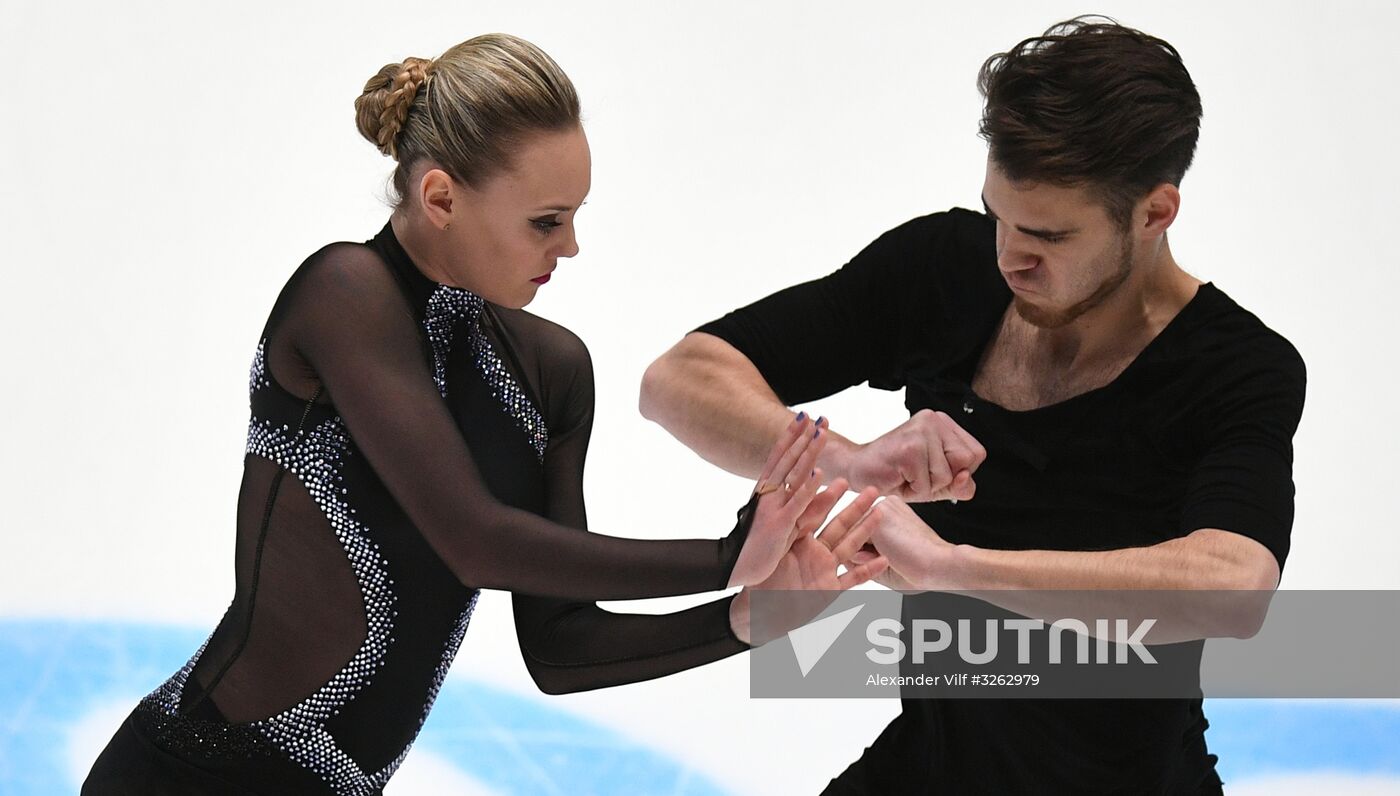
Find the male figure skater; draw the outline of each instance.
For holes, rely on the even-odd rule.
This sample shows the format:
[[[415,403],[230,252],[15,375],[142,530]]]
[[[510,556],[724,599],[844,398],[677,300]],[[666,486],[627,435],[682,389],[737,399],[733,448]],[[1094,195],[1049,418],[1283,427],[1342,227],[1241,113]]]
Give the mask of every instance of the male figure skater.
[[[990,145],[980,213],[957,209],[917,218],[890,230],[829,276],[780,291],[698,328],[651,365],[642,381],[641,410],[706,459],[752,477],[791,415],[786,408],[865,382],[880,389],[904,389],[911,420],[862,445],[833,433],[820,465],[828,478],[846,477],[854,490],[876,485],[887,497],[865,520],[878,524],[872,541],[890,561],[887,586],[919,590],[1034,589],[1274,589],[1288,550],[1293,511],[1292,440],[1304,402],[1305,368],[1294,347],[1219,289],[1184,272],[1173,259],[1167,236],[1182,200],[1178,189],[1196,146],[1202,106],[1191,78],[1171,44],[1115,23],[1078,18],[987,60],[978,78],[986,105],[979,130]],[[826,794],[1220,793],[1200,700],[905,699],[902,712]]]

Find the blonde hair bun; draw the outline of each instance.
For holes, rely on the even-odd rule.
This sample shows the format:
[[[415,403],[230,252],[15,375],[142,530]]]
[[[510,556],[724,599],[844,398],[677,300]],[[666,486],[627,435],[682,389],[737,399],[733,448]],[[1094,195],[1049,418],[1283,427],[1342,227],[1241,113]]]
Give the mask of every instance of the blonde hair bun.
[[[433,62],[428,59],[410,57],[399,63],[387,64],[366,82],[363,92],[355,101],[357,127],[363,136],[378,147],[382,154],[398,159],[396,140],[405,123],[418,91],[427,81]]]
[[[481,35],[452,47],[436,59],[411,58],[384,66],[368,81],[355,103],[357,128],[380,152],[398,161],[393,180],[396,208],[408,192],[407,177],[417,160],[427,159],[463,183],[477,185],[511,166],[511,159],[520,142],[533,132],[565,129],[580,123],[579,101],[571,81],[551,58],[532,43],[505,33]]]

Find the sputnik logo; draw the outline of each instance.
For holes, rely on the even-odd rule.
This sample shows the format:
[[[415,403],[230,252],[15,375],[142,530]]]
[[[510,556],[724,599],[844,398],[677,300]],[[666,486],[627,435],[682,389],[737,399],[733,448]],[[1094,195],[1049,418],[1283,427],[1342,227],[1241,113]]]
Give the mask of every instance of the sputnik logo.
[[[802,676],[805,678],[832,646],[863,608],[865,604],[861,604],[842,612],[805,625],[788,633]]]

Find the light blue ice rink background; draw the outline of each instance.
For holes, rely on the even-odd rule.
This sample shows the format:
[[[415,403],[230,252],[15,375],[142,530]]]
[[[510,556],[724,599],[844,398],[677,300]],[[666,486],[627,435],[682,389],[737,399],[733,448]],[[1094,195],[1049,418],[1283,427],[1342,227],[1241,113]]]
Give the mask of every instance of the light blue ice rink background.
[[[0,796],[45,796],[74,793],[92,758],[137,699],[181,666],[205,635],[189,628],[74,621],[6,620],[0,628]],[[712,796],[728,793],[705,775],[593,721],[582,719],[552,706],[550,697],[528,698],[469,680],[450,677],[408,761],[388,790],[394,794],[519,794],[523,796],[643,795]],[[1400,794],[1400,707],[1368,702],[1213,700],[1207,704],[1209,747],[1221,757],[1220,770],[1230,793],[1269,794]]]

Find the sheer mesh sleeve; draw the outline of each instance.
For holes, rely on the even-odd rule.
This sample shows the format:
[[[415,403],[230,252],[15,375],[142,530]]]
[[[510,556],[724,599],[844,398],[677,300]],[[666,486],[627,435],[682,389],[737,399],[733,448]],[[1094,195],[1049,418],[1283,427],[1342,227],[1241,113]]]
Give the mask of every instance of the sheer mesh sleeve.
[[[659,615],[612,613],[591,602],[545,597],[517,592],[512,597],[518,638],[526,665],[541,691],[553,694],[581,691],[657,678],[723,658],[749,648],[732,634],[729,619],[731,596],[682,611]],[[591,364],[584,344],[564,328],[523,312],[503,313],[502,337],[519,356],[516,364],[540,394],[552,433],[544,458],[548,517],[588,537],[583,490],[583,469],[593,421],[594,394]]]
[[[375,472],[434,551],[465,585],[586,599],[632,599],[724,589],[747,530],[742,526],[721,540],[640,540],[585,533],[497,501],[485,485],[472,455],[435,388],[412,311],[389,268],[372,249],[352,244],[333,244],[306,261],[279,302],[278,329],[269,332],[270,345],[292,348],[309,370],[309,379],[322,385],[349,432]]]

